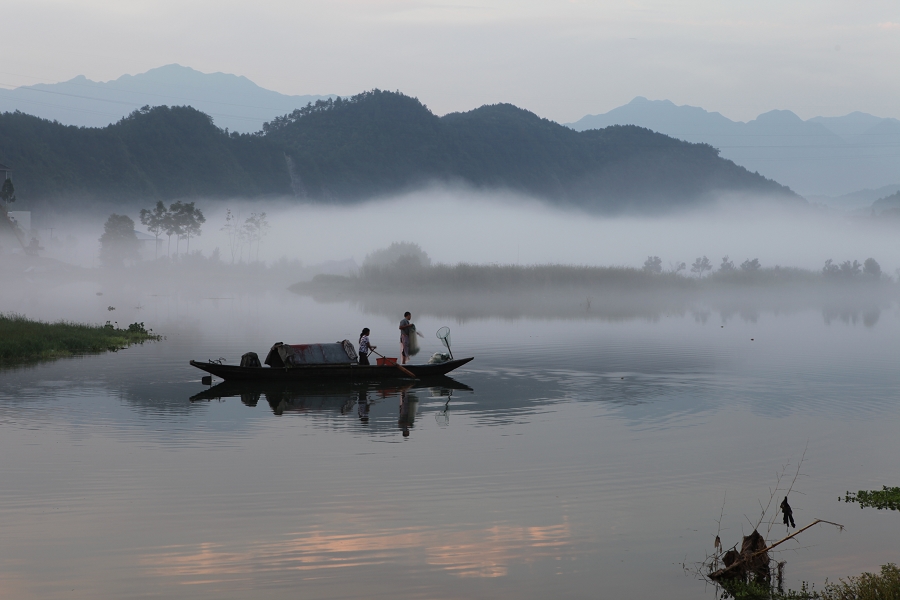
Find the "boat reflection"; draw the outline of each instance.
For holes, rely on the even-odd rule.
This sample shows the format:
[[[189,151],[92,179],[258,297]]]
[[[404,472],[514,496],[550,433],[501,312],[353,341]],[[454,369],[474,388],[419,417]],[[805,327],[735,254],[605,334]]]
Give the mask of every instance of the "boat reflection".
[[[472,388],[449,377],[443,376],[425,380],[389,381],[367,383],[335,382],[304,383],[300,382],[262,383],[234,381],[224,381],[190,397],[190,403],[237,398],[247,407],[256,407],[263,398],[275,416],[297,413],[356,415],[360,424],[369,425],[371,421],[378,421],[381,430],[386,423],[385,419],[372,417],[385,417],[390,419],[402,433],[403,437],[408,437],[413,426],[419,409],[420,399],[425,400],[439,398],[444,400],[443,406],[435,417],[440,425],[447,425],[449,404],[454,392],[472,392]],[[386,401],[397,398],[398,404],[396,417],[390,417],[392,403]]]

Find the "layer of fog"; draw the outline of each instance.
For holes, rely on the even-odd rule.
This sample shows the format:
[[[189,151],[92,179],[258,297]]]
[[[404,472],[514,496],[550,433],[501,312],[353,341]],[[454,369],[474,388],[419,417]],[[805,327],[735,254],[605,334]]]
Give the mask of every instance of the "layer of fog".
[[[649,256],[660,256],[665,269],[682,261],[689,265],[698,257],[707,256],[716,268],[726,254],[736,264],[757,257],[763,268],[778,265],[820,270],[828,258],[837,262],[875,258],[887,274],[900,267],[895,226],[864,218],[854,219],[810,210],[788,210],[749,199],[658,217],[609,217],[553,207],[513,194],[486,194],[435,189],[354,205],[299,204],[296,200],[248,201],[199,200],[195,203],[207,217],[200,236],[190,239],[190,251],[209,256],[217,249],[223,262],[298,260],[307,266],[342,260],[344,265],[361,264],[368,253],[397,241],[416,242],[437,263],[561,264],[640,267]],[[83,266],[99,266],[98,253],[103,217],[76,225],[74,217],[59,219],[50,244],[46,230],[42,238],[45,255]],[[224,227],[226,209],[230,209],[241,224],[250,214],[265,212],[270,228],[260,242],[231,244]],[[161,255],[184,253],[188,243],[162,237]],[[134,219],[138,230],[144,232],[136,210],[122,212]]]
[[[649,255],[662,257],[664,268],[679,261],[688,262],[705,255],[717,266],[725,254],[737,263],[757,257],[764,268],[777,265],[821,269],[826,259],[845,260],[876,258],[887,273],[900,266],[895,228],[882,228],[880,224],[850,221],[839,216],[776,208],[760,201],[754,206],[722,205],[664,217],[607,217],[550,207],[535,201],[510,195],[480,195],[433,191],[350,207],[303,206],[288,208],[272,206],[269,210],[272,233],[261,245],[260,254],[270,261],[286,254],[313,263],[339,258],[353,258],[359,264],[369,252],[399,240],[418,243],[436,263],[564,264],[641,267]],[[204,247],[223,246],[224,240],[203,239]],[[221,214],[210,219],[222,221]]]

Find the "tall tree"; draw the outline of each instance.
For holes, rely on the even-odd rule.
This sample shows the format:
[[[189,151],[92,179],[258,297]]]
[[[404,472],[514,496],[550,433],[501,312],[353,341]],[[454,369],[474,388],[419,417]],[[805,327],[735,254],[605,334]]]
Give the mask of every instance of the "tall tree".
[[[154,234],[155,238],[155,258],[157,258],[158,242],[158,237],[166,230],[166,219],[168,214],[168,210],[162,201],[158,201],[154,209],[141,209],[140,214],[140,221],[146,227],[149,232]]]
[[[259,261],[259,248],[261,240],[269,230],[270,226],[266,218],[266,212],[253,213],[245,220],[244,227],[250,247],[250,251],[252,251],[252,244],[255,240],[257,244],[257,251],[256,260]],[[249,251],[248,253],[248,261],[249,259]]]
[[[169,255],[171,238],[174,234],[176,237],[176,258],[178,254],[179,243],[183,233],[182,222],[179,216],[183,210],[183,203],[179,201],[171,204],[166,215],[164,226],[164,230],[168,238],[167,251],[167,258]]]
[[[698,257],[692,265],[691,268],[691,272],[697,274],[698,278],[702,278],[704,272],[712,269],[712,265],[709,259],[705,256],[701,257]]]
[[[201,226],[206,220],[201,211],[195,207],[194,202],[190,202],[186,203],[176,202],[169,208],[173,213],[173,218],[177,222],[179,239],[183,236],[187,241],[187,252],[189,252],[189,246],[191,237],[201,235]]]
[[[662,273],[662,262],[659,256],[649,256],[648,257],[643,266],[643,271],[649,273],[658,274]]]
[[[101,244],[100,255],[101,262],[106,266],[120,266],[126,260],[136,261],[140,259],[139,250],[139,242],[135,233],[133,220],[125,215],[111,214],[104,226],[104,232],[99,239]]]
[[[226,209],[225,225],[220,229],[227,234],[233,265],[235,262],[235,254],[240,244],[240,239],[242,231],[238,223],[239,216],[232,213],[231,209]]]

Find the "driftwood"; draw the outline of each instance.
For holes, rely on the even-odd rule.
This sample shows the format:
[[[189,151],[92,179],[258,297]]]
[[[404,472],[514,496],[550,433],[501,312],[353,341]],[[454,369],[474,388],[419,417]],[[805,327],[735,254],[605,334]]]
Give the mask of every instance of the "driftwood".
[[[752,574],[758,579],[768,580],[769,576],[769,551],[815,525],[821,523],[831,524],[843,530],[842,525],[828,521],[817,519],[808,525],[772,544],[767,546],[761,535],[755,529],[750,535],[743,538],[740,553],[733,548],[724,554],[723,562],[726,566],[709,574],[709,579],[718,580],[742,578]]]

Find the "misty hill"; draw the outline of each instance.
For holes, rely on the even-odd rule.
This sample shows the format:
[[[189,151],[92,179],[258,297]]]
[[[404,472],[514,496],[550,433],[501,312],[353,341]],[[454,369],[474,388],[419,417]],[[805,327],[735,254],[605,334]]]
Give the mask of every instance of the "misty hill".
[[[123,202],[210,196],[237,197],[282,194],[317,200],[350,201],[409,190],[432,182],[461,183],[483,189],[506,189],[545,199],[553,203],[576,205],[598,210],[663,210],[710,198],[720,192],[772,196],[802,203],[790,190],[719,157],[717,151],[708,145],[688,143],[636,126],[616,126],[579,133],[506,103],[438,117],[417,100],[400,94],[375,90],[347,99],[323,100],[268,123],[258,135],[224,133],[205,114],[189,107],[143,109],[106,128],[76,128],[18,113],[0,114],[0,160],[12,167],[19,197],[57,201],[67,198],[102,199]]]
[[[658,209],[690,202],[721,191],[797,197],[786,188],[720,158],[716,150],[707,145],[686,143],[639,127],[611,127],[597,131],[577,132],[509,104],[484,106],[470,111],[437,117],[417,100],[401,94],[374,90],[346,100],[338,99],[292,113],[265,126],[265,137],[282,145],[293,161],[297,193],[314,197],[350,198],[397,191],[431,181],[462,182],[482,188],[505,189],[545,198],[559,204],[574,204],[604,210],[635,209]]]
[[[824,196],[812,195],[806,197],[808,201],[826,205],[832,208],[845,212],[852,212],[870,208],[875,201],[900,191],[900,184],[895,184],[873,189],[864,189],[838,196]]]
[[[11,90],[0,89],[0,112],[22,112],[70,125],[93,127],[102,127],[114,123],[143,106],[172,105],[189,105],[213,117],[215,124],[221,128],[246,133],[259,131],[263,123],[312,102],[334,96],[307,95],[297,96],[286,95],[260,87],[245,77],[222,73],[203,73],[174,63],[134,75],[125,75],[108,82],[91,81],[82,75],[65,82],[24,86]]]
[[[291,189],[282,151],[259,136],[227,134],[213,124],[210,117],[190,107],[157,107],[137,111],[113,125],[102,128],[82,128],[64,125],[21,113],[0,114],[0,154],[8,161],[19,200],[66,204],[73,200],[104,201],[125,204],[131,201],[196,197],[207,195],[247,197],[285,193]]]
[[[840,117],[816,117],[805,121],[790,111],[780,110],[770,111],[747,123],[733,121],[718,113],[691,106],[677,106],[668,100],[652,101],[638,96],[628,104],[599,115],[589,115],[568,126],[578,131],[603,128],[612,125],[635,124],[687,141],[709,144],[721,150],[721,156],[778,181],[805,195],[838,196],[866,188],[875,188],[900,183],[900,155],[896,152],[900,144],[900,121],[856,112]]]
[[[887,214],[895,217],[900,216],[900,191],[899,191],[891,195],[880,199],[874,202],[871,207],[871,214],[876,215],[883,215]]]

